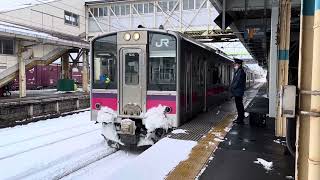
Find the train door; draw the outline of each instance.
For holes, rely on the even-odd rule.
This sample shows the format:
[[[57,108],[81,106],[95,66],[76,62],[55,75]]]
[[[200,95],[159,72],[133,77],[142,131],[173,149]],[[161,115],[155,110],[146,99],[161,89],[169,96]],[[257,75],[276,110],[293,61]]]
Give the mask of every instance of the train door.
[[[146,82],[145,73],[145,58],[142,49],[122,48],[120,51],[120,78],[122,82],[120,84],[120,97],[119,106],[120,106],[119,110],[121,115],[134,115],[139,116],[141,112],[145,111],[145,99],[146,91],[145,86]]]

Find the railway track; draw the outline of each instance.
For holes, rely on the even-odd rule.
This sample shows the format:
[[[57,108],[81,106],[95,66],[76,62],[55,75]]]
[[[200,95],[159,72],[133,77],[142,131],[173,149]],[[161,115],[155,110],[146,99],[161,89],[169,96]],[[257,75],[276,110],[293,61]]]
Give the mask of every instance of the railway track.
[[[0,148],[16,144],[29,141],[35,140],[35,139],[48,136],[60,133],[67,130],[71,130],[85,126],[89,124],[90,123],[83,123],[75,126],[64,128],[57,130],[47,133],[26,138],[15,141],[9,143],[3,144],[0,145]]]
[[[99,128],[95,128],[95,129],[83,132],[79,134],[77,134],[61,139],[56,140],[48,143],[42,144],[38,146],[35,146],[31,148],[27,149],[25,149],[21,151],[4,156],[0,157],[0,161],[8,158],[12,158],[12,157],[20,155],[24,153],[25,153],[38,149],[51,145],[62,142],[63,141],[64,141],[77,137],[98,131],[101,129]]]

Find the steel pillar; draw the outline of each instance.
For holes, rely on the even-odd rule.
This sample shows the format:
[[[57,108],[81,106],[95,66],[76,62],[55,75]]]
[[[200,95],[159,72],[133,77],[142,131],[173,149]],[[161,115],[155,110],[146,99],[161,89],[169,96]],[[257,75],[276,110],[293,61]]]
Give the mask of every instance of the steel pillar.
[[[299,65],[299,76],[298,89],[303,90],[311,91],[312,87],[312,72],[313,46],[313,41],[314,35],[313,31],[314,19],[314,0],[303,0],[302,3],[300,32]],[[308,162],[309,155],[310,121],[310,117],[308,116],[301,115],[298,117],[297,130],[297,143],[296,160],[295,179],[300,180],[308,180],[308,171],[309,167]],[[300,94],[299,106],[299,110],[303,110],[308,111],[311,107],[311,96],[304,94]]]
[[[308,173],[308,180],[313,180],[320,179],[320,123],[320,96],[315,95],[311,95],[311,103],[310,112],[314,113],[319,115],[310,115],[310,132],[309,151],[309,155],[308,162],[309,166]],[[312,91],[316,91],[320,90],[320,83],[319,79],[320,75],[320,52],[317,48],[313,52],[312,70],[312,74],[311,79],[312,79],[311,88]],[[313,27],[314,28],[313,47],[318,48],[320,45],[320,0],[315,0],[314,22]]]
[[[277,114],[275,131],[276,136],[285,137],[286,135],[286,118],[282,116],[282,111],[281,107],[282,107],[280,99],[282,97],[283,87],[288,84],[288,80],[289,58],[290,41],[291,9],[291,1],[289,0],[281,0],[280,3],[280,10],[279,35],[280,33],[279,40],[278,61],[278,96],[279,94],[277,109],[278,107]]]
[[[86,50],[83,54],[83,60],[82,75],[82,83],[83,91],[85,92],[89,92],[88,85],[88,53]]]
[[[69,53],[65,53],[61,58],[62,70],[62,79],[70,79],[70,75],[69,60]]]
[[[18,49],[17,53],[19,69],[19,98],[26,97],[26,75],[25,62],[22,55],[23,49],[21,48],[23,48],[21,43],[22,43],[21,41],[17,41],[18,45]]]
[[[279,20],[279,1],[277,1],[273,3],[273,4],[271,16],[271,34],[270,45],[269,66],[268,74],[269,80],[269,117],[275,118],[277,114],[277,87],[278,67],[278,62],[277,57],[278,51],[277,53],[278,48],[277,39],[277,32],[278,28],[277,28]]]

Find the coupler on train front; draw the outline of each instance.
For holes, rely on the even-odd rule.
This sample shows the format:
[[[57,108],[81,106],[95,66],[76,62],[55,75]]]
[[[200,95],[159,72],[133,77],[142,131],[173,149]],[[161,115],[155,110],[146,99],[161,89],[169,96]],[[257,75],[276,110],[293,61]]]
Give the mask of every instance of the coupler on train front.
[[[170,108],[163,106],[159,105],[158,107],[151,108],[145,113],[143,113],[139,116],[125,116],[127,117],[118,116],[114,111],[109,108],[103,107],[98,113],[97,121],[102,123],[102,135],[105,139],[110,147],[121,149],[134,149],[145,148],[151,146],[165,136],[172,127],[172,121],[166,115],[170,112]]]

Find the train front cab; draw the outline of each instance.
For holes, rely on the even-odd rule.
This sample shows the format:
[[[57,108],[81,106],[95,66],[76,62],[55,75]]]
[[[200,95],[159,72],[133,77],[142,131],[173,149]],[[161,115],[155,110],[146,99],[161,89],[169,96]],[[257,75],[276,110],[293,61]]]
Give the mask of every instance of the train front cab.
[[[166,116],[170,121],[172,126],[177,126],[177,93],[176,89],[177,75],[177,40],[175,36],[166,34],[160,32],[140,31],[130,31],[126,32],[120,32],[99,37],[93,40],[92,45],[92,95],[91,105],[92,109],[92,120],[102,121],[104,126],[109,123],[98,118],[99,111],[105,108],[114,111],[109,113],[115,113],[117,121],[113,124],[117,126],[111,130],[118,136],[105,138],[113,141],[120,142],[125,145],[135,145],[139,143],[140,139],[147,135],[147,130],[144,125],[142,120],[144,115],[149,109],[158,107],[160,105],[168,107]],[[134,128],[125,129],[124,127],[132,127],[133,124]]]

